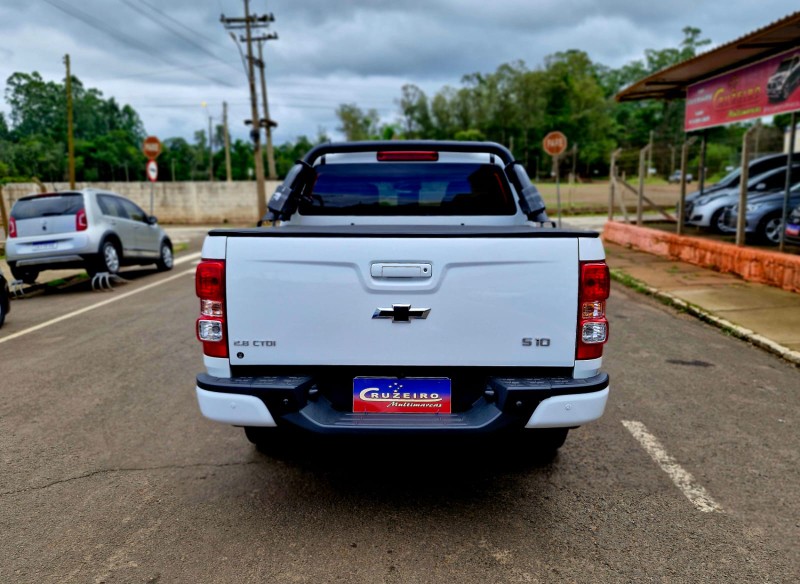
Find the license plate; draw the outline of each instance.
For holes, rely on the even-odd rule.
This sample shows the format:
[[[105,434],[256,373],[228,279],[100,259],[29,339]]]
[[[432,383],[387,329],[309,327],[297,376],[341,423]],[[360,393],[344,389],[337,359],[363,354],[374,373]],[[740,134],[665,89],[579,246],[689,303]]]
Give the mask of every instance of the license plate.
[[[353,412],[358,413],[451,413],[451,380],[447,378],[380,378],[360,377],[353,380]]]
[[[57,242],[43,242],[39,243],[33,244],[33,250],[37,252],[40,251],[44,251],[55,250],[58,246]]]

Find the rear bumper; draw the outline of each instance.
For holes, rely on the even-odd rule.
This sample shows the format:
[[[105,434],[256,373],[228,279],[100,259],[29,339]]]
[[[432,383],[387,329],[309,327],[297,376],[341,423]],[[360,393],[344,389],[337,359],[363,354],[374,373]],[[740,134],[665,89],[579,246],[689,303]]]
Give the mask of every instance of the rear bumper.
[[[462,433],[484,433],[516,428],[541,428],[574,427],[593,421],[602,416],[609,393],[609,377],[603,373],[587,379],[544,378],[491,378],[484,395],[465,411],[449,414],[365,414],[337,410],[330,401],[317,392],[312,377],[270,377],[218,378],[203,374],[197,376],[196,394],[201,412],[207,418],[232,425],[261,427],[292,426],[314,433],[327,434]]]

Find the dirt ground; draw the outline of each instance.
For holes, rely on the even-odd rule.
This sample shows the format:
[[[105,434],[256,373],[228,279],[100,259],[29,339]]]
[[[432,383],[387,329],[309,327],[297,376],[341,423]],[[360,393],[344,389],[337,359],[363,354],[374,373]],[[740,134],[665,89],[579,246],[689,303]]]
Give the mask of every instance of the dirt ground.
[[[589,183],[571,185],[563,183],[560,185],[562,208],[565,213],[596,213],[607,212],[610,185],[608,181],[600,181]],[[679,197],[680,191],[680,185],[661,185],[645,185],[645,195],[655,203],[665,207],[669,210],[673,210]],[[556,204],[556,187],[554,183],[537,183],[537,187],[545,198],[548,209],[555,210]],[[621,189],[623,197],[623,202],[630,212],[635,212],[637,198],[633,193],[625,189]],[[696,184],[688,185],[687,193],[696,191]],[[619,190],[616,199],[619,201]],[[620,209],[617,202],[617,212]]]

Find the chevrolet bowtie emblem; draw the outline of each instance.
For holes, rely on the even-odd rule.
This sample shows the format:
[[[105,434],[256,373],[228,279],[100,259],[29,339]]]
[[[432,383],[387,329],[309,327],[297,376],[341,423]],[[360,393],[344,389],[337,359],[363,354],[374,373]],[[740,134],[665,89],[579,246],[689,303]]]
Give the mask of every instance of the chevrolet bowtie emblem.
[[[391,308],[377,308],[372,317],[373,319],[386,318],[391,318],[393,323],[409,323],[411,319],[426,319],[430,311],[430,308],[412,308],[410,304],[393,304]]]

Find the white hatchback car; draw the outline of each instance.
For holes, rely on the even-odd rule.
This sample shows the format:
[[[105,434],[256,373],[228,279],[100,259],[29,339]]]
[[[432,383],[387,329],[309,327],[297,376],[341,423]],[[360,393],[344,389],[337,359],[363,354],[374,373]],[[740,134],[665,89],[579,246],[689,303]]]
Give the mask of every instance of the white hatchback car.
[[[101,272],[117,273],[123,265],[155,264],[160,271],[173,268],[173,254],[172,243],[155,218],[147,214],[133,202],[113,192],[86,189],[78,191],[55,192],[26,196],[16,201],[11,210],[6,248],[6,260],[15,278],[32,284],[43,270],[82,267],[91,275]]]

